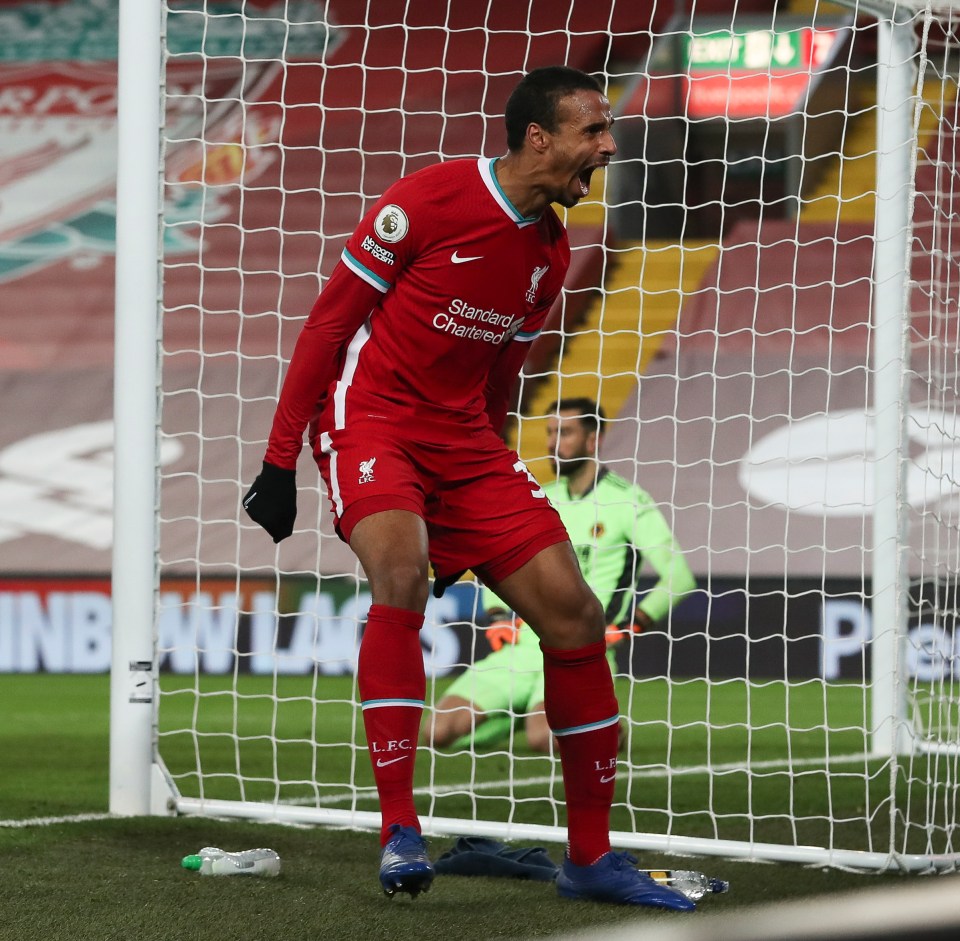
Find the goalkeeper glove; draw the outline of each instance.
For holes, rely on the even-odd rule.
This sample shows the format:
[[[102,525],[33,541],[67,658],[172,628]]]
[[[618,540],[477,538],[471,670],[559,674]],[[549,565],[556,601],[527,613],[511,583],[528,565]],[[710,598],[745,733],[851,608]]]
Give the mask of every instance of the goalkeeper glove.
[[[295,471],[282,468],[264,461],[261,472],[256,478],[242,501],[242,506],[252,520],[266,530],[276,544],[291,535],[297,513],[297,495]]]
[[[605,639],[608,646],[612,646],[618,643],[631,633],[643,633],[647,625],[643,623],[642,619],[638,618],[637,622],[630,624],[621,625],[611,624],[606,628]],[[650,624],[649,618],[645,618]]]
[[[605,640],[608,647],[618,643],[627,635],[628,630],[616,624],[612,624],[607,626],[605,634]]]
[[[493,651],[498,651],[505,645],[511,645],[517,642],[519,629],[523,626],[523,621],[518,618],[516,620],[510,619],[497,620],[489,625],[485,632],[488,641]]]

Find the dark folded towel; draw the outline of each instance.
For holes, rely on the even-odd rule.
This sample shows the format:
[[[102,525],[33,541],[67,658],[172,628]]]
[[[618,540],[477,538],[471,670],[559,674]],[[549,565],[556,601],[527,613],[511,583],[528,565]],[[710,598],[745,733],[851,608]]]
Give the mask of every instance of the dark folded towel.
[[[442,855],[433,866],[437,874],[502,877],[550,882],[554,880],[559,868],[549,857],[543,847],[530,847],[510,848],[505,844],[489,838],[460,836],[453,847]]]

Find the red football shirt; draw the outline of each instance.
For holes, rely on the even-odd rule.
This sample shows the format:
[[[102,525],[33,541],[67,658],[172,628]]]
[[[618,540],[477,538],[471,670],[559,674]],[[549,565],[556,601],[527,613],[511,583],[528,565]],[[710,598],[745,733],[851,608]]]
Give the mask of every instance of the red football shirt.
[[[354,416],[375,415],[407,424],[432,438],[454,424],[460,432],[492,423],[498,431],[506,412],[510,391],[525,357],[562,285],[569,262],[567,234],[552,207],[535,218],[523,218],[500,189],[494,170],[495,158],[445,162],[416,172],[392,185],[359,224],[301,333],[282,390],[266,456],[269,462],[292,469],[301,448],[304,427],[319,414],[319,431],[346,428]]]

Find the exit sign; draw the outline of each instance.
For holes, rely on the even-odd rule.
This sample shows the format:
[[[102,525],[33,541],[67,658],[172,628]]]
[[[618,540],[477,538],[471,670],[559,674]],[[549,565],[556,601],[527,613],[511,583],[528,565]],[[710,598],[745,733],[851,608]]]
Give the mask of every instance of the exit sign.
[[[827,56],[837,37],[836,31],[808,27],[786,31],[752,30],[741,32],[721,30],[685,36],[685,64],[690,73],[706,72],[711,73],[725,72],[746,73],[805,70],[818,67]]]

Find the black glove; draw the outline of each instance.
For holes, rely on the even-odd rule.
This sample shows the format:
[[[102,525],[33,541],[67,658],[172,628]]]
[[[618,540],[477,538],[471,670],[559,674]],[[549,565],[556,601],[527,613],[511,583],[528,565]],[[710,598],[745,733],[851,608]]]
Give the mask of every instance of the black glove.
[[[459,581],[461,577],[465,574],[466,570],[462,570],[451,575],[441,578],[435,578],[432,591],[435,598],[441,598],[447,588]]]
[[[250,489],[243,498],[242,506],[252,520],[264,528],[276,543],[291,535],[297,512],[295,471],[282,468],[264,461],[261,472],[254,481]]]

